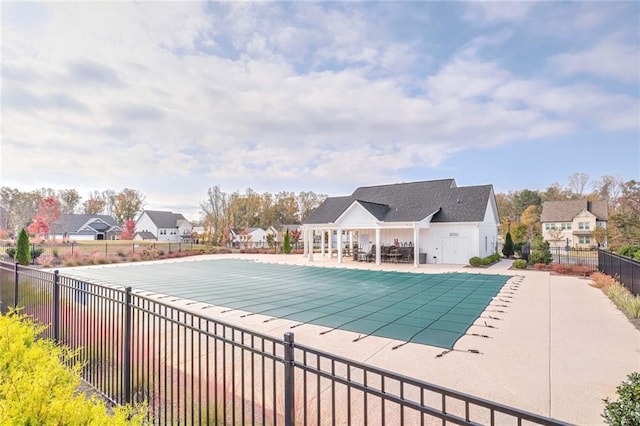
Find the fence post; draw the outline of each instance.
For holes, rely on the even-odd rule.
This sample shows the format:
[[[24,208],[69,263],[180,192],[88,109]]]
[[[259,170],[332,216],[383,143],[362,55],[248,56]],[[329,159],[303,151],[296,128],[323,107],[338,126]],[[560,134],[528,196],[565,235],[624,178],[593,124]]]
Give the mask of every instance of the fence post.
[[[19,278],[18,271],[19,263],[15,261],[14,268],[14,292],[13,305],[17,310],[19,299],[18,301],[19,289]]]
[[[291,331],[284,334],[284,387],[285,407],[284,416],[285,426],[293,426],[295,421],[294,404],[295,385],[294,380],[294,335]]]
[[[52,321],[52,329],[53,337],[54,341],[59,342],[59,314],[60,298],[59,275],[59,270],[54,270],[53,293],[53,298]]]
[[[131,403],[131,293],[132,287],[125,287],[124,321],[123,326],[124,327],[123,334],[123,365],[122,378],[124,387],[123,391],[124,403]]]

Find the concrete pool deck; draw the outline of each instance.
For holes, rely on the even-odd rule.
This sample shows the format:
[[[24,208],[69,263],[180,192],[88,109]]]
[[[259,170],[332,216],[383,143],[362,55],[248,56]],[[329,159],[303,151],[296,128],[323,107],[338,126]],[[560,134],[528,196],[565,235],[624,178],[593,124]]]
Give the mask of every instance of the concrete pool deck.
[[[489,268],[468,268],[449,265],[421,265],[416,269],[412,265],[359,263],[347,259],[339,266],[334,258],[315,256],[313,263],[299,255],[213,255],[174,260],[184,262],[224,258],[251,259],[264,262],[424,273],[462,272],[500,274],[515,276],[507,284],[510,298],[495,310],[504,311],[483,315],[468,332],[489,337],[463,336],[452,351],[443,355],[443,348],[410,343],[393,350],[401,341],[373,336],[354,342],[358,334],[338,329],[321,335],[328,328],[307,324],[291,329],[295,322],[283,318],[264,322],[266,317],[259,315],[243,316],[243,311],[224,312],[218,307],[198,311],[213,318],[279,338],[289,331],[294,331],[296,342],[302,344],[462,392],[568,422],[583,425],[602,424],[603,397],[615,397],[616,386],[632,371],[640,371],[640,333],[600,290],[590,287],[588,279],[552,275],[548,272],[508,270],[511,262],[503,261]],[[476,349],[480,354],[467,352]]]

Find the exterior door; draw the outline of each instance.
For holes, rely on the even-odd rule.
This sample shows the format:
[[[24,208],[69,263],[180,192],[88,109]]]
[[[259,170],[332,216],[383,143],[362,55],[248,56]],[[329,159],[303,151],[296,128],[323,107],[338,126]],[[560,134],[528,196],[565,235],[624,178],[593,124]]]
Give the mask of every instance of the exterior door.
[[[442,263],[447,264],[467,264],[469,260],[469,252],[468,239],[463,237],[444,237],[442,244]]]

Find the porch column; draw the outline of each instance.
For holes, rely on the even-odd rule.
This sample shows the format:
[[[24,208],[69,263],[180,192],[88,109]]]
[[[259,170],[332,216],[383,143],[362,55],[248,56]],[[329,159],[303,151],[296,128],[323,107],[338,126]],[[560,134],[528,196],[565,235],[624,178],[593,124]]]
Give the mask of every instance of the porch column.
[[[325,237],[325,230],[323,229],[321,229],[321,254],[324,258],[325,254],[325,242],[326,244]]]
[[[315,230],[314,229],[310,229],[307,233],[307,237],[308,245],[305,246],[308,247],[307,252],[309,261],[313,261],[313,252],[314,246],[313,248]]]
[[[337,263],[342,263],[343,252],[342,235],[342,229],[339,228],[337,231]]]
[[[328,232],[328,238],[327,247],[328,253],[330,260],[332,257],[332,247],[333,233],[333,229],[330,229]]]
[[[417,223],[414,227],[413,234],[414,234],[413,238],[414,242],[414,267],[419,267],[419,229],[417,225]]]
[[[375,231],[375,239],[376,251],[375,264],[380,266],[381,262],[381,257],[380,236],[380,228],[376,228]]]
[[[352,256],[354,255],[353,248],[353,231],[349,231],[349,252],[351,255]]]

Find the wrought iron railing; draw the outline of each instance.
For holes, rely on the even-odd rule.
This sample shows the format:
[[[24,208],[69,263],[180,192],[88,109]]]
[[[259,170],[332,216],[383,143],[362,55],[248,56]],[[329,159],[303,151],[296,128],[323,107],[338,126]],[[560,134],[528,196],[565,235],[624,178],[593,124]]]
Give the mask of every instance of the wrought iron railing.
[[[206,317],[199,304],[179,304],[170,297],[139,293],[129,287],[113,287],[81,281],[46,271],[0,262],[0,309],[5,313],[10,306],[22,306],[22,312],[50,326],[42,337],[55,339],[77,351],[75,362],[81,363],[83,379],[114,404],[145,401],[148,405],[150,419],[156,424],[315,424],[433,424],[528,424],[559,425],[564,423],[344,358],[296,343],[293,333],[286,333],[281,340]]]

